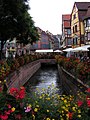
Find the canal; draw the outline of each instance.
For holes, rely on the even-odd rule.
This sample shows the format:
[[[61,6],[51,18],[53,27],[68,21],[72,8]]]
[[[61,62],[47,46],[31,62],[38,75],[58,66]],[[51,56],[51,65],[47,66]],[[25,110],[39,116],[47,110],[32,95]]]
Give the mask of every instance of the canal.
[[[57,93],[61,95],[62,93],[62,87],[60,81],[59,75],[58,72],[57,65],[50,65],[42,64],[40,69],[32,76],[24,86],[25,86],[27,92],[31,94],[32,93],[37,91],[38,88],[41,92],[42,90],[43,89],[48,90],[49,87],[51,90],[51,92]]]

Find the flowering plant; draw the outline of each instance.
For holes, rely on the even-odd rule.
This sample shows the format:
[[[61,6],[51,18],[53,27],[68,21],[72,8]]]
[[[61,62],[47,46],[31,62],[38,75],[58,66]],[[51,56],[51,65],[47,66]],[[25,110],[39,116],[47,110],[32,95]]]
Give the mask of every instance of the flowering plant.
[[[61,66],[71,73],[72,74],[76,76],[85,83],[89,84],[90,76],[90,62],[86,61],[88,62],[82,62],[78,59],[74,57],[67,58],[63,56],[59,55],[61,56],[56,56],[56,60],[60,66]]]
[[[2,80],[9,74],[10,70],[10,68],[6,61],[0,61],[0,80]]]
[[[37,89],[37,92],[33,93],[33,95],[31,94],[28,95],[31,96],[32,99],[31,100],[28,96],[26,99],[27,102],[30,107],[31,107],[29,111],[27,113],[29,118],[31,114],[29,114],[31,110],[32,111],[33,109],[33,116],[35,120],[45,120],[43,119],[48,120],[89,120],[90,118],[90,88],[85,92],[88,94],[84,95],[83,93],[78,92],[78,94],[77,98],[71,95],[60,95],[56,93],[55,92],[55,88],[53,92],[53,90],[53,83],[52,86],[48,86],[48,90],[43,89],[41,90]]]
[[[25,96],[25,88],[23,87],[19,88],[21,89],[19,90],[16,88],[11,88],[8,94],[7,91],[7,87],[5,83],[3,83],[3,84],[0,88],[0,120],[9,120],[14,119],[18,120],[22,118],[23,116],[24,111],[23,108],[23,99]]]
[[[77,71],[78,78],[84,81],[84,83],[88,81],[90,78],[90,65],[82,62],[81,62],[77,64],[76,73]]]
[[[31,93],[33,94],[28,93],[26,94],[24,86],[19,89],[15,88],[11,88],[8,94],[7,92],[7,88],[5,84],[3,84],[3,87],[0,87],[0,120],[89,120],[90,118],[90,88],[85,92],[88,94],[82,97],[82,93],[78,93],[79,98],[75,99],[75,97],[71,95],[65,96],[67,95],[60,95],[56,93],[53,90],[53,83],[52,86],[48,86],[48,90],[43,89],[41,90],[37,89],[37,92]]]

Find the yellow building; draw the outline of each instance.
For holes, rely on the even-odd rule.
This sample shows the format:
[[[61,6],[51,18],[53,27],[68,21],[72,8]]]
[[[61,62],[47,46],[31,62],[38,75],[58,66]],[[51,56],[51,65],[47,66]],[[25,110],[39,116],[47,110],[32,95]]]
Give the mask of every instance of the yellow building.
[[[72,43],[72,47],[76,47],[81,46],[84,44],[85,44],[84,33],[85,33],[84,29],[84,25],[83,18],[86,14],[88,7],[89,5],[90,7],[90,2],[75,2],[72,10],[71,17],[71,31]]]

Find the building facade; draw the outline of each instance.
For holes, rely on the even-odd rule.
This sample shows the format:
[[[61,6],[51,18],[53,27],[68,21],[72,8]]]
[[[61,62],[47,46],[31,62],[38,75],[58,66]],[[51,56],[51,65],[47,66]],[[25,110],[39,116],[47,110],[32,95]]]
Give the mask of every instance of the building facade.
[[[54,48],[53,46],[54,50],[59,50],[61,47],[60,43],[61,39],[61,35],[57,34],[58,35],[53,35],[54,39]]]
[[[71,15],[69,14],[65,14],[63,15],[62,16],[62,37],[61,44],[62,48],[66,48],[71,46],[72,45],[71,40]]]
[[[85,44],[85,32],[83,19],[87,12],[88,7],[90,4],[90,2],[75,2],[72,10],[71,17],[71,32],[72,42],[72,46],[73,48],[81,46]]]
[[[39,40],[34,43],[33,44],[32,46],[31,44],[31,50],[42,49],[53,49],[53,40],[54,42],[53,38],[53,34],[48,31],[44,31],[38,27],[37,29],[38,29],[39,36],[40,36]]]
[[[84,25],[85,37],[84,36],[85,40],[85,44],[90,44],[90,7],[89,5],[86,13],[86,14],[84,18]]]

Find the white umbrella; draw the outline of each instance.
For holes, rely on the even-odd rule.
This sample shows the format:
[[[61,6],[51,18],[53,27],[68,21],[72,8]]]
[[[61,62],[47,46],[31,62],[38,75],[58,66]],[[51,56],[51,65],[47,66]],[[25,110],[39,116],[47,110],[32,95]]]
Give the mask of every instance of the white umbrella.
[[[80,47],[74,48],[73,52],[84,51],[90,51],[88,49],[90,46],[90,45],[85,45]]]
[[[45,53],[49,52],[53,52],[53,49],[48,49],[44,50],[38,50],[34,51],[37,52],[41,53],[41,52]]]
[[[63,51],[68,52],[75,50],[72,48],[66,48],[68,49],[64,49]]]
[[[63,52],[60,50],[56,50],[53,52]]]
[[[82,46],[82,49],[88,51],[89,51],[88,48],[90,48],[90,45],[86,45]]]

